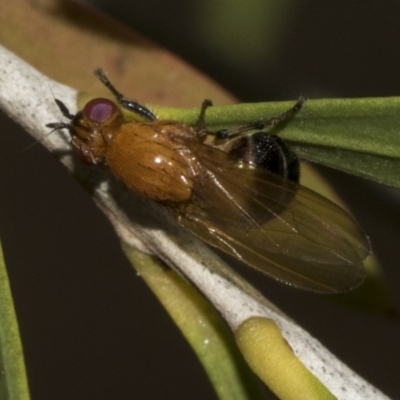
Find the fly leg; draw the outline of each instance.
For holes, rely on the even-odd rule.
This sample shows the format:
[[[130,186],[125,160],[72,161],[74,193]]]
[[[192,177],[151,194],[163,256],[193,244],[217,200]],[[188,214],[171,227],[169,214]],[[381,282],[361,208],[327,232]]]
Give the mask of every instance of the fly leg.
[[[206,125],[205,118],[206,110],[213,105],[212,101],[206,98],[203,102],[201,107],[199,116],[195,126],[195,130],[199,139],[205,139],[207,135]]]
[[[149,109],[137,102],[132,100],[127,99],[118,91],[116,89],[111,83],[108,79],[104,71],[100,68],[95,71],[95,74],[104,85],[113,93],[117,100],[119,105],[124,108],[132,112],[137,115],[145,121],[154,121],[158,119]]]
[[[250,131],[257,130],[263,130],[267,128],[271,128],[280,123],[288,120],[292,118],[296,113],[300,111],[304,104],[306,100],[305,96],[300,96],[295,105],[286,111],[278,115],[266,120],[262,119],[256,120],[252,122],[230,129],[225,129],[215,132],[215,141],[229,138],[236,135]]]

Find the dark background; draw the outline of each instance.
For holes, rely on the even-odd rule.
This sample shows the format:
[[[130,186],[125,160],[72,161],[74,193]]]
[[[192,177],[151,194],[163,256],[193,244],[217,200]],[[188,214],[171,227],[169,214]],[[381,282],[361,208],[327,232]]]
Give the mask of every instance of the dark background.
[[[16,130],[15,135],[1,133],[0,160],[0,232],[18,312],[33,399],[151,399],[170,398],[213,399],[215,395],[193,353],[140,278],[136,276],[120,251],[118,241],[109,224],[87,195],[56,160],[39,146],[23,151],[32,142],[28,135],[4,117],[1,131]],[[130,2],[119,1],[92,1],[96,6],[174,52],[213,78],[243,101],[293,100],[302,93],[312,98],[394,96],[400,95],[399,69],[400,2],[381,0],[322,2],[318,0],[300,1],[186,1],[137,0]],[[294,290],[244,268],[239,268],[267,296],[359,374],[393,398],[399,397],[400,331],[398,319],[356,311],[336,304],[334,299]],[[400,207],[399,192],[334,171],[324,170],[370,236],[376,254],[381,261],[395,308],[399,306],[399,271]]]

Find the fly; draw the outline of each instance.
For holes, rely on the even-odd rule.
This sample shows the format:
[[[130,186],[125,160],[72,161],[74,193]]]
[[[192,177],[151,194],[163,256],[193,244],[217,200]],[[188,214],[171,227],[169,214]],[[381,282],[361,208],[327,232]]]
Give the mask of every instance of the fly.
[[[370,252],[369,240],[353,218],[344,210],[329,200],[299,184],[299,163],[297,157],[280,138],[262,131],[291,118],[300,111],[305,101],[303,96],[287,111],[268,120],[258,120],[238,127],[217,132],[214,144],[206,144],[206,111],[212,104],[208,99],[203,102],[197,124],[192,126],[174,120],[160,120],[145,106],[125,98],[109,81],[103,71],[97,69],[96,74],[116,97],[116,102],[101,97],[91,100],[73,116],[60,100],[55,100],[62,113],[71,122],[46,124],[52,129],[69,129],[73,150],[82,161],[89,164],[106,164],[113,174],[135,193],[163,204],[176,218],[179,223],[205,242],[220,249],[250,266],[278,280],[300,288],[323,293],[334,293],[349,290],[360,284],[366,275],[362,263]],[[127,123],[119,107],[125,108],[135,113],[137,121]]]

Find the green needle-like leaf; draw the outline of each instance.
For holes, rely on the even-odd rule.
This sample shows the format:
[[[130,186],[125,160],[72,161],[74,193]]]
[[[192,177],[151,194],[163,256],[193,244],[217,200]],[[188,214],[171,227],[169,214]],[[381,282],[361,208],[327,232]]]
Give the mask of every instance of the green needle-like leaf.
[[[301,111],[291,120],[275,127],[272,131],[282,136],[289,143],[300,158],[321,164],[388,185],[400,188],[400,98],[395,97],[388,98],[336,99],[308,100]],[[207,111],[207,117],[208,129],[212,131],[232,127],[255,120],[266,119],[285,111],[295,104],[291,102],[241,104],[228,106],[214,107]],[[194,124],[200,109],[179,110],[175,109],[157,109],[157,115],[161,118],[169,118]]]
[[[7,273],[3,257],[1,246],[0,247],[0,399],[5,400],[29,400],[28,386],[27,382],[21,342],[20,341],[19,332],[10,289]]]
[[[300,123],[292,137],[286,139],[296,141],[294,149],[301,158],[326,165],[337,169],[392,186],[400,187],[400,98],[392,97],[388,98],[348,99],[317,100],[308,102],[300,119]]]
[[[216,310],[197,290],[172,270],[168,269],[157,260],[150,256],[136,250],[124,244],[123,249],[135,268],[157,297],[187,340],[192,347],[207,373],[220,400],[253,400],[263,398],[258,382],[246,364],[235,343],[230,330]]]

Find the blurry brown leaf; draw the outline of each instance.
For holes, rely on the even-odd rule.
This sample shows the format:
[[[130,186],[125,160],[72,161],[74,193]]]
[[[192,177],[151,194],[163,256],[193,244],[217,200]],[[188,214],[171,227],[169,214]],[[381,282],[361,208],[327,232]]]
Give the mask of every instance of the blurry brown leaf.
[[[40,1],[0,0],[0,43],[49,77],[82,91],[107,94],[106,90],[93,75],[94,69],[101,67],[106,70],[115,85],[128,97],[136,99],[144,103],[162,104],[172,106],[199,106],[205,98],[211,98],[215,104],[226,104],[234,102],[234,98],[209,79],[173,55],[125,27],[105,16],[70,1],[52,0]]]

